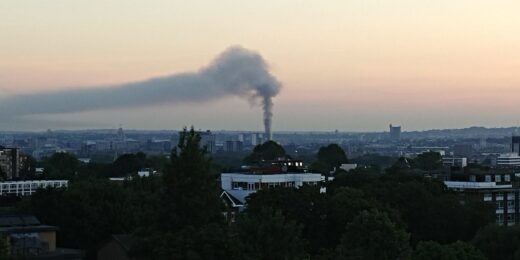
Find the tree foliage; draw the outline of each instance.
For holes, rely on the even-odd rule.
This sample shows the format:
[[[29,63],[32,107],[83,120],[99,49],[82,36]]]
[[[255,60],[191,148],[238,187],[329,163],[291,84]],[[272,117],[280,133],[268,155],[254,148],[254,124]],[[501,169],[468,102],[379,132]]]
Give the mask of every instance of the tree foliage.
[[[270,140],[262,144],[255,146],[252,153],[243,160],[247,163],[257,163],[262,161],[275,160],[281,158],[285,158],[287,155],[285,150],[282,146],[275,142]]]
[[[274,211],[268,208],[264,208],[259,214],[247,214],[237,220],[236,227],[236,231],[237,259],[254,260],[283,259],[294,260],[307,258],[303,246],[303,241],[301,238],[301,233],[302,227],[294,221],[288,220],[284,217],[280,211]]]
[[[330,144],[328,146],[322,147],[321,147],[318,152],[317,157],[318,162],[323,164],[326,168],[326,170],[330,171],[334,168],[338,168],[342,164],[347,163],[348,161],[347,157],[344,151],[339,145],[335,144]]]
[[[449,244],[440,244],[436,242],[432,241],[420,241],[413,253],[412,260],[485,260],[486,258],[481,251],[480,251],[471,244],[466,242],[459,241]]]
[[[362,260],[366,259],[381,260],[408,259],[411,251],[409,243],[409,235],[404,229],[399,227],[394,223],[390,219],[386,213],[376,210],[365,210],[355,217],[353,221],[347,225],[345,232],[337,249],[335,254],[337,259],[357,259]]]
[[[489,260],[507,260],[520,259],[520,226],[506,226],[490,225],[480,230],[473,240],[474,245],[482,251]]]
[[[44,167],[44,175],[46,178],[57,179],[71,179],[75,177],[80,165],[80,161],[73,155],[68,153],[64,153],[60,152],[61,153],[54,153],[51,157],[44,159],[43,163]]]

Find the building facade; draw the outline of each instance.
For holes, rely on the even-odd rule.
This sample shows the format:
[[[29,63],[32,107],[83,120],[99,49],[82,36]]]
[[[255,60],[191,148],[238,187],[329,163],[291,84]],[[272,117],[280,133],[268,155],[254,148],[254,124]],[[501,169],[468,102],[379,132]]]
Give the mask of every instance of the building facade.
[[[0,196],[29,196],[41,188],[64,188],[68,187],[68,180],[32,180],[30,181],[14,181],[0,182]]]
[[[478,200],[486,202],[494,205],[496,221],[497,225],[514,225],[520,223],[520,188],[514,183],[515,174],[511,173],[497,173],[481,174],[470,174],[462,178],[459,175],[458,178],[451,178],[452,180],[443,182],[450,189],[459,192],[464,195],[473,197]]]
[[[443,166],[448,167],[460,167],[462,168],[467,166],[467,158],[463,157],[445,157],[442,159],[443,165]]]
[[[497,157],[497,162],[496,160],[497,167],[501,167],[512,168],[520,167],[520,155],[516,153],[505,153],[507,154],[502,154]]]
[[[20,154],[19,149],[15,148],[0,148],[0,168],[1,170],[4,174],[6,179],[9,179],[7,180],[18,178],[19,176],[21,165],[21,158]]]

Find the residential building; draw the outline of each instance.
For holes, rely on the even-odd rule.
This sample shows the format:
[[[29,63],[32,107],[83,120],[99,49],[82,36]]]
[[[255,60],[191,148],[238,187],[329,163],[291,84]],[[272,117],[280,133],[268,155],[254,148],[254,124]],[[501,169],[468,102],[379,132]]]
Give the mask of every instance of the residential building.
[[[520,167],[520,155],[517,153],[505,153],[507,154],[502,154],[497,157],[497,162],[496,160],[497,167],[506,167],[511,168]]]
[[[262,166],[252,166],[244,167],[239,171],[227,173],[222,173],[220,178],[221,182],[221,187],[223,191],[221,197],[225,202],[231,208],[229,213],[233,214],[236,211],[242,210],[246,202],[246,197],[255,192],[262,189],[266,189],[276,187],[293,187],[297,188],[306,185],[318,185],[323,179],[322,175],[318,173],[309,173],[304,170],[303,166],[303,162],[299,161],[286,160],[282,161],[264,162]]]
[[[520,188],[516,186],[513,180],[516,175],[510,172],[497,171],[492,173],[464,174],[452,175],[450,181],[444,181],[445,185],[450,189],[459,192],[463,195],[475,198],[475,199],[493,204],[496,218],[496,223],[499,225],[514,225],[520,223],[520,213],[519,202]]]
[[[212,132],[208,130],[205,132],[199,132],[201,138],[200,143],[201,145],[207,149],[208,153],[215,153],[216,151],[216,138],[215,134],[211,133]]]
[[[227,141],[225,142],[224,151],[229,152],[241,152],[243,149],[243,142],[241,141]]]
[[[52,259],[75,260],[84,259],[84,254],[80,250],[61,248],[57,248],[56,243],[56,234],[58,227],[41,224],[37,218],[31,215],[24,215],[12,213],[0,213],[0,234],[7,237],[9,244],[11,257],[14,259]]]
[[[15,148],[10,148],[0,147],[0,169],[4,174],[7,180],[18,178],[19,176],[21,166],[21,159],[19,149]]]
[[[51,187],[58,188],[64,188],[68,187],[68,180],[32,180],[28,181],[14,181],[0,182],[0,196],[29,196],[41,188],[47,188]]]
[[[512,136],[511,152],[516,154],[519,155],[520,155],[520,136]]]
[[[401,126],[393,126],[391,123],[389,127],[390,135],[390,139],[393,140],[400,140],[401,136]]]
[[[442,158],[443,166],[448,167],[459,167],[463,168],[467,166],[467,158],[463,157],[445,157],[443,159]]]
[[[341,164],[341,166],[339,168],[343,170],[348,172],[349,171],[357,168],[358,165],[356,164],[349,163],[351,164]]]

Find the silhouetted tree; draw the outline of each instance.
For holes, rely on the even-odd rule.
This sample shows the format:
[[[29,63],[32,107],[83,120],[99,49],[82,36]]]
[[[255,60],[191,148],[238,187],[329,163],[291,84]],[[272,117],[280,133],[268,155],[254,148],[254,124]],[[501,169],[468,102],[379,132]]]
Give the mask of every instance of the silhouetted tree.
[[[477,248],[481,250],[488,259],[493,260],[513,260],[520,259],[520,226],[506,226],[490,225],[480,230],[474,238],[473,243]]]
[[[268,141],[264,143],[256,146],[255,147],[252,153],[243,160],[247,163],[257,163],[266,160],[275,160],[279,158],[285,158],[287,155],[285,150],[282,146],[277,143],[273,141]]]
[[[215,177],[212,171],[211,161],[208,156],[206,151],[200,148],[200,135],[193,129],[181,131],[178,147],[171,153],[171,167],[163,174],[163,193],[161,197],[162,211],[163,220],[161,222],[162,229],[173,231],[187,225],[198,227],[217,221],[222,220],[222,203],[219,197],[219,191]]]
[[[54,154],[50,157],[43,160],[44,172],[44,177],[54,179],[70,179],[74,178],[78,169],[80,165],[80,161],[73,155],[68,153],[64,153],[60,152]]]
[[[390,219],[386,213],[376,210],[362,211],[351,223],[347,225],[345,232],[336,251],[336,259],[365,259],[382,260],[408,259],[411,252],[409,241],[409,235],[404,229],[400,228],[394,223]]]
[[[315,166],[319,166],[316,168],[323,168],[318,170],[322,172],[327,173],[335,168],[337,169],[341,164],[349,162],[348,161],[347,157],[344,151],[339,145],[335,144],[329,144],[328,146],[322,147],[318,150],[317,158],[318,160]]]
[[[433,241],[423,241],[418,243],[417,247],[414,251],[412,256],[412,260],[485,260],[486,258],[481,251],[480,251],[471,244],[466,242],[458,241],[451,244],[447,244],[443,245]]]
[[[431,152],[425,152],[418,155],[414,160],[415,163],[417,168],[428,171],[442,168],[442,157],[439,152],[435,152],[429,151]]]
[[[236,231],[237,259],[256,260],[281,259],[293,260],[300,259],[305,259],[307,255],[304,250],[303,241],[301,238],[301,226],[294,221],[287,220],[280,211],[274,211],[268,208],[264,208],[259,214],[252,215],[248,214],[239,218],[236,224]]]

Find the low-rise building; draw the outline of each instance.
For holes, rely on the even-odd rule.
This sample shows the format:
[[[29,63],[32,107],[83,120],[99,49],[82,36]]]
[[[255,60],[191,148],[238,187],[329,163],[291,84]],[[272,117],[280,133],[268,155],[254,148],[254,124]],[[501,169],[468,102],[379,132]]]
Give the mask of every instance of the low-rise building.
[[[501,155],[497,157],[497,162],[496,160],[497,166],[498,167],[504,167],[511,168],[520,167],[520,155],[519,155],[516,153],[507,153],[505,154],[501,154]]]
[[[60,229],[55,226],[43,225],[36,217],[29,215],[24,215],[12,213],[0,213],[0,234],[8,238],[9,250],[12,259],[65,259],[76,260],[83,259],[84,255],[80,250],[61,248],[57,248],[56,243],[56,232]]]
[[[222,173],[220,177],[222,193],[221,196],[230,209],[229,213],[234,214],[234,212],[242,210],[246,203],[246,197],[259,190],[277,187],[292,187],[297,188],[306,185],[317,185],[323,181],[323,176],[318,173],[310,173],[303,170],[303,162],[299,161],[288,160],[286,161],[275,161],[266,163],[262,166],[249,167],[245,167],[236,172]]]
[[[478,200],[494,204],[496,220],[497,225],[512,225],[520,223],[520,202],[519,198],[520,194],[520,188],[516,186],[514,180],[516,174],[510,173],[494,172],[496,173],[476,174],[468,174],[456,176],[457,177],[452,176],[452,180],[443,182],[450,189],[459,192],[464,195],[473,197]]]
[[[463,168],[467,166],[467,158],[465,157],[445,157],[443,159],[442,158],[443,166],[450,167],[459,167]]]
[[[0,196],[29,196],[41,188],[47,188],[51,187],[58,188],[64,188],[68,187],[68,180],[32,180],[28,181],[14,181],[0,182]]]

